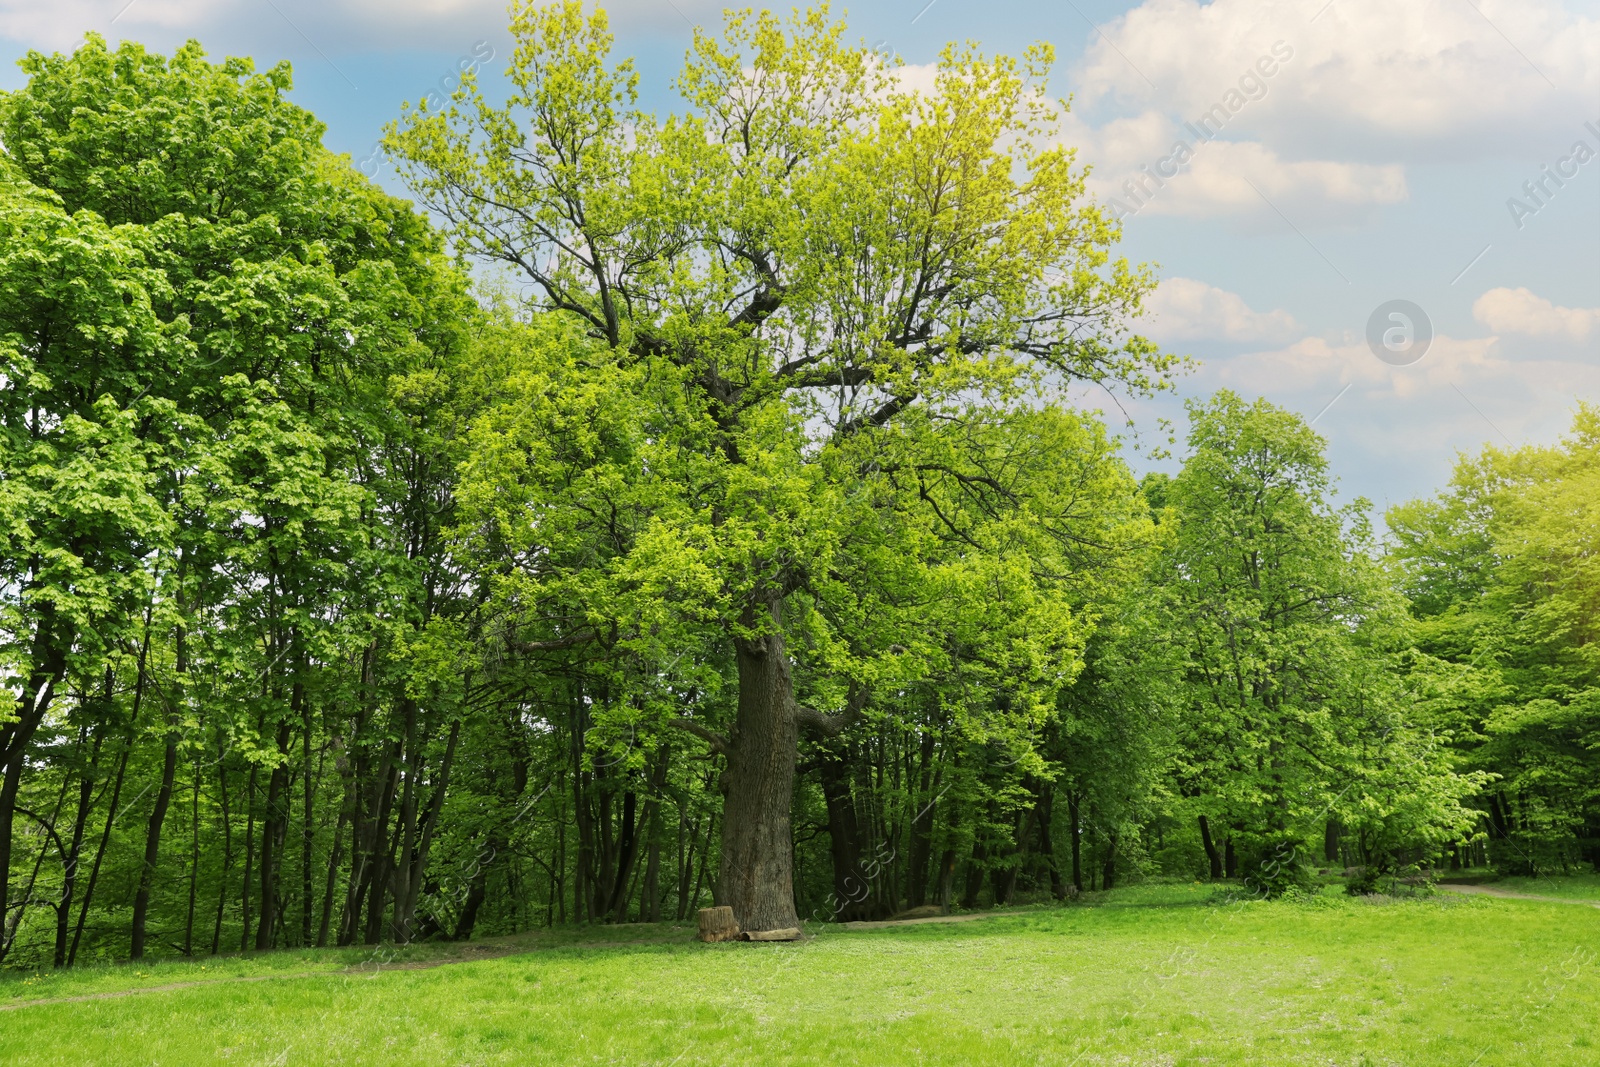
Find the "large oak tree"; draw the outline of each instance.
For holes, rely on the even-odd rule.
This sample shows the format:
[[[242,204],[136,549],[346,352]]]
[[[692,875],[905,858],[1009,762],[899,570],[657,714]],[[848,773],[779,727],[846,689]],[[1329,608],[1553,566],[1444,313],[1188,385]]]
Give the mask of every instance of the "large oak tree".
[[[681,399],[678,477],[697,499],[696,522],[657,521],[648,528],[657,560],[672,558],[680,616],[730,642],[737,667],[737,711],[725,735],[685,721],[727,757],[719,895],[748,930],[793,927],[790,810],[800,729],[834,732],[861,710],[862,686],[837,686],[832,709],[799,704],[790,648],[798,613],[840,573],[833,559],[882,507],[865,507],[850,487],[883,467],[870,457],[880,447],[914,496],[919,477],[1016,500],[1015,492],[972,464],[987,444],[965,431],[1081,380],[1138,389],[1158,387],[1173,362],[1126,328],[1152,278],[1109,255],[1118,230],[1084,194],[1084,171],[1056,138],[1063,106],[1045,94],[1051,49],[1036,45],[1019,60],[950,47],[923,80],[869,49],[850,46],[824,8],[782,20],[769,13],[730,12],[720,36],[698,31],[677,82],[686,110],[663,121],[637,110],[632,64],[612,60],[606,14],[570,4],[514,7],[509,99],[497,105],[470,74],[443,110],[410,110],[387,141],[414,191],[448,225],[460,248],[516,268],[531,285],[535,307],[571,318],[613,364],[670,381]],[[643,612],[615,605],[604,612],[621,639],[649,636]],[[595,617],[541,640],[600,639],[606,628]],[[903,645],[878,641],[867,659],[900,656]],[[640,577],[654,603],[664,586]],[[870,675],[860,658],[841,675]]]

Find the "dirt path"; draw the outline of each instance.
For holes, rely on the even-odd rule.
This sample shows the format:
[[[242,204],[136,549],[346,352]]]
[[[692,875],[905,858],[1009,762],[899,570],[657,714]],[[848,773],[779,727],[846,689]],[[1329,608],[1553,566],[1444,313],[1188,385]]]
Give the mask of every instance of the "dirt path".
[[[1600,902],[1576,898],[1569,898],[1521,893],[1488,885],[1466,885],[1442,884],[1437,887],[1447,891],[1468,895],[1482,895],[1507,899],[1517,899],[1583,905],[1600,908]]]

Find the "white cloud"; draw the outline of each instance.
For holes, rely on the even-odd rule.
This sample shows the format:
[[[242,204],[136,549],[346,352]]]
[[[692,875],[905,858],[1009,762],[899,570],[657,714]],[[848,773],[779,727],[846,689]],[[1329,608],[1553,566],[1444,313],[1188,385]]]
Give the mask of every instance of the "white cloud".
[[[1280,226],[1279,210],[1301,224],[1356,220],[1376,208],[1406,201],[1408,189],[1403,168],[1395,164],[1373,164],[1324,159],[1290,159],[1258,141],[1203,140],[1162,114],[1149,109],[1133,117],[1118,119],[1096,128],[1071,115],[1062,138],[1079,149],[1079,159],[1095,165],[1089,188],[1105,202],[1114,199],[1134,213],[1199,218],[1213,217],[1267,219]],[[1173,151],[1180,143],[1186,148],[1175,155]]]
[[[1318,3],[1262,3],[1258,0],[1149,0],[1103,27],[1105,38],[1091,42],[1079,76],[1085,99],[1117,101],[1125,108],[1155,106],[1193,120],[1232,90],[1275,45],[1293,56],[1267,65],[1274,75],[1259,79],[1261,96],[1243,109],[1236,122],[1288,154],[1398,159],[1462,158],[1507,150],[1507,140],[1536,145],[1588,117],[1600,79],[1600,21],[1570,13],[1553,0],[1335,0],[1317,15]]]
[[[1487,291],[1474,302],[1472,311],[1476,320],[1494,333],[1541,337],[1554,337],[1580,341],[1600,333],[1600,308],[1569,308],[1556,305],[1524,288],[1511,289],[1502,287]]]
[[[1143,331],[1159,342],[1189,341],[1270,342],[1286,341],[1299,333],[1299,327],[1292,315],[1282,310],[1259,312],[1250,308],[1241,296],[1194,279],[1171,277],[1163,280],[1145,302],[1148,324]]]

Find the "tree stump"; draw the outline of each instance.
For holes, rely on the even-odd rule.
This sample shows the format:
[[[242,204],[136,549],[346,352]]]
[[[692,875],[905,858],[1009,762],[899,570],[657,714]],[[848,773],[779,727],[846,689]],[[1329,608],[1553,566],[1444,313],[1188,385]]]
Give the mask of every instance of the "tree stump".
[[[727,906],[701,908],[698,913],[699,931],[699,940],[709,943],[737,939],[741,933],[731,907]]]

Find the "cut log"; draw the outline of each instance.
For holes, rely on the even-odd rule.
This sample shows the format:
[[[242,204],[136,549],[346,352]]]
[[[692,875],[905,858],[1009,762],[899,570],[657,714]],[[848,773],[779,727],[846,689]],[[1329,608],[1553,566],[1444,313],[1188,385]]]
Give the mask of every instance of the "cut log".
[[[699,941],[710,943],[737,939],[741,934],[731,906],[701,908],[698,913],[699,931]]]
[[[752,941],[792,941],[800,938],[802,931],[798,928],[784,928],[764,931],[748,931],[739,935],[743,940]]]

